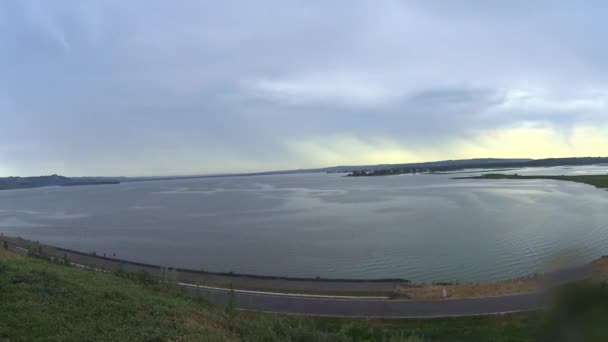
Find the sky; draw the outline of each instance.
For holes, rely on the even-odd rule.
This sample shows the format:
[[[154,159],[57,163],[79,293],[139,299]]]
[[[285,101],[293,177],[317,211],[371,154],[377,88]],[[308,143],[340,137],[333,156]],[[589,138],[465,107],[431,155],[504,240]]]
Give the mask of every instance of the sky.
[[[531,158],[579,156],[608,156],[608,29],[608,3],[601,1],[572,2],[518,1],[399,1],[395,0],[349,1],[254,1],[58,0],[54,1],[0,0],[0,176],[59,174],[75,176],[130,176],[196,174],[307,168],[324,166],[411,162],[482,157]]]

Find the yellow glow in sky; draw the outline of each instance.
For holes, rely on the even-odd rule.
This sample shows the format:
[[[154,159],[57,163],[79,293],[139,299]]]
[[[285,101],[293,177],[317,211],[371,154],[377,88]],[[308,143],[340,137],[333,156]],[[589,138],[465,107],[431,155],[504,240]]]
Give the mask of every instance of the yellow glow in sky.
[[[328,138],[317,138],[291,143],[289,146],[295,156],[309,167],[318,166],[408,163],[452,159],[485,158],[536,158],[599,156],[608,156],[608,127],[577,127],[569,132],[561,132],[548,127],[522,127],[484,131],[468,139],[457,140],[444,145],[425,148],[404,146],[396,141],[384,138],[366,140],[351,136],[335,136]]]

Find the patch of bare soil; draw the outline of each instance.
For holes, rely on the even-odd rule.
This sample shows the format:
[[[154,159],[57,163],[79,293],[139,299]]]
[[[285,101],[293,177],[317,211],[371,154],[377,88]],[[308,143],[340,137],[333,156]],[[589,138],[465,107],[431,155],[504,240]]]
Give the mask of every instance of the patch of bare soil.
[[[408,297],[412,299],[439,300],[446,299],[467,298],[506,295],[508,294],[521,293],[533,291],[539,287],[540,283],[539,277],[535,276],[531,276],[495,282],[487,283],[459,284],[435,285],[421,284],[423,285],[399,286],[395,289],[396,294]]]

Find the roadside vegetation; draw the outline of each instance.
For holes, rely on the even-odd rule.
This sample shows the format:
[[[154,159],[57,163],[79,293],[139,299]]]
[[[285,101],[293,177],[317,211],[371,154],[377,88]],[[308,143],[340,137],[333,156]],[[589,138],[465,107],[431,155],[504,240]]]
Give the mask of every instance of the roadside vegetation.
[[[550,315],[539,312],[480,317],[416,320],[382,320],[319,318],[274,315],[237,311],[233,300],[225,307],[214,306],[202,298],[191,298],[169,281],[158,282],[144,273],[129,273],[121,270],[111,273],[98,272],[67,266],[59,260],[52,262],[40,257],[15,255],[0,247],[0,341],[20,341],[43,340],[76,341],[102,340],[113,341],[355,341],[534,341],[546,335],[545,331],[558,331],[551,328],[566,325],[568,332],[587,341],[607,337],[602,329],[592,329],[593,335],[585,335],[576,329],[583,323],[563,308]],[[585,303],[574,300],[584,313],[586,306],[595,303],[594,298],[608,299],[608,290],[595,286],[593,296],[587,295]],[[594,309],[603,318],[608,317],[608,306],[604,305]],[[590,322],[597,322],[597,317],[590,315]],[[559,340],[559,336],[554,334],[551,340]]]
[[[492,173],[479,176],[467,177],[458,177],[453,179],[545,179],[565,181],[575,182],[587,184],[592,185],[599,188],[608,188],[608,175],[586,175],[564,176],[535,175],[526,176],[515,174],[510,175],[506,174],[501,174]]]
[[[224,308],[212,305],[203,298],[191,298],[169,282],[159,283],[142,273],[128,273],[120,270],[113,273],[95,272],[48,261],[38,257],[19,256],[0,248],[0,340],[16,341],[49,340],[168,341],[229,340],[272,341],[339,341],[358,340],[421,341],[449,340],[453,341],[486,340],[490,341],[525,340],[539,332],[535,323],[538,313],[487,317],[426,320],[366,320],[310,318],[253,313],[236,311],[233,303]]]

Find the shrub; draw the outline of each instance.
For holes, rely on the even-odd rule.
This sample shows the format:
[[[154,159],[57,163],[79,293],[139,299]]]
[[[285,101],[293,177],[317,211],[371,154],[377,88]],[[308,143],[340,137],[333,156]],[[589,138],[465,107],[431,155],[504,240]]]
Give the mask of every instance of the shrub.
[[[131,279],[132,279],[138,283],[145,285],[152,285],[157,283],[156,279],[149,273],[143,270],[133,273],[127,273],[129,274]]]

